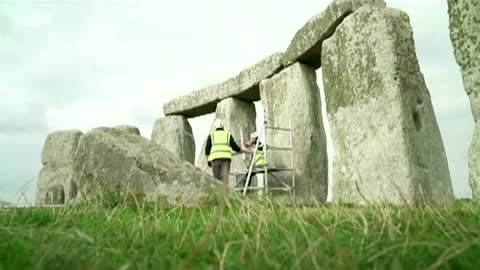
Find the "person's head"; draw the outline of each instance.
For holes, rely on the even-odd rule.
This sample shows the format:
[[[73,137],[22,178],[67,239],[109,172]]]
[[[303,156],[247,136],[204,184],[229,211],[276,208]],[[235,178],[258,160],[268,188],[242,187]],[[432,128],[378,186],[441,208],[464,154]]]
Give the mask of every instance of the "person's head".
[[[216,119],[214,122],[214,128],[217,129],[223,129],[224,127],[224,125],[223,120],[220,119]]]
[[[251,137],[250,135],[251,140],[252,140],[256,142],[258,140],[258,136],[259,137],[257,132],[255,132],[251,133]]]

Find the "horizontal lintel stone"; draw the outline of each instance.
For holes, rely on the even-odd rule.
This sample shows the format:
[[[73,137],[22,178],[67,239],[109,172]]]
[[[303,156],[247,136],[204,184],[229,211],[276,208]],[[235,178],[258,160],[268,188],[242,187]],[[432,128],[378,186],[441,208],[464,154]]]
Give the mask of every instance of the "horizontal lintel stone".
[[[256,101],[260,100],[259,87],[259,83],[263,80],[269,78],[278,72],[283,68],[282,63],[283,53],[275,53],[242,71],[238,74],[221,83],[209,86],[193,92],[187,95],[176,98],[164,104],[163,111],[165,115],[182,115],[191,118],[215,112],[217,103],[226,98],[233,97],[247,101]]]

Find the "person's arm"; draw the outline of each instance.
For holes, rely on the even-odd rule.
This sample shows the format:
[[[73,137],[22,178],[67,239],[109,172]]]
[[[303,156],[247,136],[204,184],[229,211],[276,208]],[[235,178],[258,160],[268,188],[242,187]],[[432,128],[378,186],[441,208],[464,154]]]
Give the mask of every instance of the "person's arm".
[[[240,152],[241,150],[241,149],[237,144],[234,139],[232,135],[230,135],[230,146],[232,149],[232,150],[236,152]]]
[[[242,145],[241,149],[234,140],[233,136],[231,134],[230,137],[230,146],[234,152],[243,153],[252,154],[253,152],[247,148],[243,147]]]
[[[205,151],[205,155],[208,157],[210,154],[212,146],[211,136],[209,135],[206,142]]]

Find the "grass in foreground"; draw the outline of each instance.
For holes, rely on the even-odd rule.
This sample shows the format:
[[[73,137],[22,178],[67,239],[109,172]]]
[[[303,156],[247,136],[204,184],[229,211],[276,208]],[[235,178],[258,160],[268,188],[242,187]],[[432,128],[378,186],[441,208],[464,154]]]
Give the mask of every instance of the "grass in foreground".
[[[152,205],[128,203],[112,206],[104,205],[57,208],[35,208],[0,210],[0,269],[326,269],[477,269],[480,264],[480,204],[472,202],[458,202],[450,206],[439,208],[423,208],[383,206],[367,207],[330,206],[312,208],[284,208],[269,202],[246,202],[231,201],[216,224],[215,207],[160,209]]]

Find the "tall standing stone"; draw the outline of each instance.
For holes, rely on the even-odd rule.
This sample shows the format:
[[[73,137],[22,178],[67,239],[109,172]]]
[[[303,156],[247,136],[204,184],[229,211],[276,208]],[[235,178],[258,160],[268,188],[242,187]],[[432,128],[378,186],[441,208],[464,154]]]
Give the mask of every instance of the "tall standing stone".
[[[453,199],[453,191],[444,147],[432,106],[429,93],[417,61],[412,33],[408,16],[403,12],[389,8],[364,7],[347,17],[337,29],[334,35],[324,43],[322,54],[322,65],[328,115],[336,154],[333,166],[333,201],[338,202],[362,203],[385,202],[400,204],[406,203],[445,202]]]
[[[448,0],[448,10],[450,18],[450,34],[454,49],[454,53],[457,61],[460,66],[463,78],[465,89],[469,97],[472,111],[475,121],[480,118],[480,30],[480,2],[477,0]]]
[[[36,205],[55,204],[63,204],[75,199],[77,192],[75,184],[73,182],[73,161],[80,137],[82,136],[82,132],[75,130],[65,130],[50,133],[47,137],[42,150],[41,159],[43,166],[39,173],[37,185],[36,200]]]
[[[302,64],[297,63],[285,69],[270,79],[262,81],[260,85],[260,92],[268,125],[279,127],[288,127],[291,120],[293,131],[293,148],[296,185],[296,196],[298,202],[326,202],[328,187],[328,171],[325,133],[322,121],[320,92],[316,80],[316,74],[314,69]],[[275,150],[267,150],[267,163],[275,167],[291,167],[290,153]],[[271,146],[286,147],[290,145],[289,134],[284,132],[267,130],[267,144]],[[292,181],[289,173],[278,173],[277,177],[288,183]],[[280,185],[273,178],[269,177],[269,184]]]
[[[477,121],[480,117],[480,21],[480,2],[477,0],[448,0],[448,8],[450,19],[450,34],[457,62],[460,66],[463,78],[464,86],[469,98],[473,116],[476,124],[472,142],[469,149],[469,165],[470,175],[469,179],[472,190],[473,199],[480,199],[480,166],[478,166],[480,158],[480,126]]]
[[[479,167],[480,161],[480,124],[477,124],[474,131],[474,135],[471,142],[469,150],[469,180],[470,186],[472,190],[472,198],[477,200],[480,199],[480,165]]]
[[[256,113],[254,103],[233,98],[227,98],[218,103],[215,115],[215,118],[223,119],[226,131],[230,132],[238,145],[241,146],[241,137],[240,130],[242,130],[244,139],[248,139],[250,134],[256,130]],[[232,173],[246,170],[246,166],[242,155],[235,155],[232,157],[231,170]],[[197,159],[197,166],[203,169],[207,163],[207,158],[205,154],[206,137],[202,147],[202,148]],[[215,130],[212,124],[209,134],[210,134]],[[206,172],[211,173],[210,167]],[[234,179],[233,176],[231,182]]]
[[[191,127],[187,119],[183,116],[168,116],[158,119],[155,123],[152,131],[151,140],[156,143],[162,146],[176,156],[193,164],[195,156],[195,143]]]

